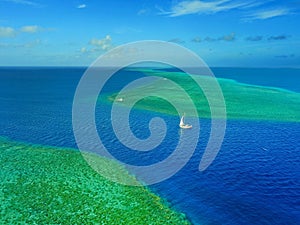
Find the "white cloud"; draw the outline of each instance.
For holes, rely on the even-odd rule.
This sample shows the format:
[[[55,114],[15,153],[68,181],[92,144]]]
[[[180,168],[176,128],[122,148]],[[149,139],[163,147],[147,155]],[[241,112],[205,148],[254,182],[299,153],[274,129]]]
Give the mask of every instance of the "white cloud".
[[[146,9],[142,9],[138,11],[137,14],[138,15],[144,15],[148,13],[148,10]]]
[[[281,9],[277,9],[265,11],[261,11],[251,14],[247,17],[246,16],[245,20],[262,20],[271,18],[286,15],[291,14],[291,11],[289,9],[283,8]]]
[[[42,44],[42,41],[39,39],[34,40],[29,42],[21,43],[0,43],[0,47],[13,48],[33,48]]]
[[[236,9],[241,10],[244,14],[248,12],[248,14],[241,20],[246,21],[257,20],[261,20],[292,14],[292,10],[286,7],[281,7],[277,4],[279,8],[268,9],[266,4],[272,0],[262,2],[257,0],[243,0],[239,1],[233,0],[213,0],[209,1],[199,0],[183,0],[173,5],[169,11],[167,11],[160,9],[162,15],[166,15],[170,17],[175,17],[194,14],[207,15]],[[250,10],[256,10],[252,14]]]
[[[31,48],[38,46],[42,44],[42,41],[40,39],[36,39],[36,40],[29,42],[26,43],[22,45],[24,46],[22,47]]]
[[[31,33],[31,34],[43,31],[50,31],[54,29],[49,28],[45,28],[35,25],[26,25],[28,26],[24,26],[18,29],[16,29],[12,27],[0,27],[0,37],[14,37],[20,34],[21,33]]]
[[[235,33],[231,33],[227,35],[225,35],[219,38],[219,40],[230,41],[234,41],[236,38]]]
[[[26,33],[35,33],[41,30],[42,30],[42,28],[36,25],[33,25],[29,26],[24,26],[20,28],[20,31]]]
[[[173,6],[169,12],[162,12],[162,14],[165,14],[171,16],[169,17],[174,17],[192,14],[212,14],[217,12],[229,10],[247,6],[248,5],[252,4],[251,2],[247,2],[231,3],[231,0],[218,0],[214,1],[206,2],[199,0],[191,0],[189,1],[183,1]]]
[[[87,7],[87,5],[85,4],[81,4],[77,6],[78,9],[82,9]]]
[[[191,41],[197,43],[199,43],[203,40],[199,37],[194,37]]]
[[[38,6],[40,5],[36,3],[31,1],[25,0],[3,0],[5,1],[14,3],[19,4],[27,5],[32,6]]]
[[[112,40],[110,35],[106,35],[106,37],[102,39],[98,39],[94,38],[90,40],[89,44],[96,46],[96,47],[106,51],[112,48]]]
[[[10,27],[0,27],[0,37],[15,37],[17,32],[16,32],[14,28]]]
[[[88,51],[86,47],[82,47],[80,50],[81,53],[86,53]]]
[[[213,42],[217,41],[217,39],[212,37],[206,37],[204,40],[208,42]]]

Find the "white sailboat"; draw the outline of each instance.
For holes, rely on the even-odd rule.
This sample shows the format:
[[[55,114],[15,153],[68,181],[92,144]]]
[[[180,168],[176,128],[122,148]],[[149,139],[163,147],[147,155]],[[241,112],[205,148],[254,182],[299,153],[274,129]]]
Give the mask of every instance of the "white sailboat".
[[[186,124],[184,122],[184,114],[181,118],[179,125],[180,128],[184,129],[188,129],[192,128],[192,125]]]

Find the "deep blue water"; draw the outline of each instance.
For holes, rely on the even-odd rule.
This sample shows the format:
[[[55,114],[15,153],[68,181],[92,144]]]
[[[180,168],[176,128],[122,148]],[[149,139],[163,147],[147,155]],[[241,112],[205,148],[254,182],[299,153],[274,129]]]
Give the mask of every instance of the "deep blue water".
[[[244,83],[262,86],[268,86],[281,88],[289,90],[296,92],[300,92],[300,69],[290,68],[230,68],[223,67],[225,68],[211,68],[213,73],[216,77],[232,79]]]
[[[213,73],[217,78],[221,78],[232,79],[242,83],[261,86],[266,86],[280,88],[296,92],[300,92],[300,68],[249,68],[215,67],[210,68]],[[181,71],[176,68],[170,68],[166,71]]]
[[[205,119],[201,121],[201,137],[194,155],[184,168],[171,178],[153,186],[150,188],[166,199],[177,209],[186,213],[189,219],[195,224],[300,224],[300,123],[291,123],[260,121],[228,121],[225,139],[222,147],[217,157],[211,166],[203,172],[198,171],[199,162],[207,142],[210,126],[210,121]],[[77,147],[72,130],[72,102],[76,87],[84,71],[84,68],[1,68],[0,73],[0,135],[16,140],[41,144],[65,147]],[[149,136],[148,123],[153,116],[159,116],[165,119],[168,129],[167,135],[163,143],[154,151],[139,154],[126,148],[119,143],[112,131],[109,118],[110,106],[101,104],[97,107],[96,114],[99,135],[106,146],[116,158],[137,165],[149,165],[167,157],[176,145],[179,137],[178,118],[151,112],[139,111],[132,111],[131,118],[133,131],[140,139]],[[213,72],[218,76],[252,84],[273,86],[288,89],[299,92],[299,70],[287,69],[281,69],[277,71],[274,80],[271,75],[277,69],[228,69],[220,68]],[[123,71],[116,75],[115,79],[110,80],[104,91],[115,91],[131,80],[141,76],[142,74]],[[263,73],[269,74],[263,78]]]

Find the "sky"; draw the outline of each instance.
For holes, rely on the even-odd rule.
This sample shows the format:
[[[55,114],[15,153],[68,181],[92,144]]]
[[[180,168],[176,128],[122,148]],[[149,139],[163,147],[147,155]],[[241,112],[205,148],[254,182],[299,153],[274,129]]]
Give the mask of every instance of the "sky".
[[[101,55],[117,46],[131,42],[146,40],[157,40],[173,42],[183,46],[193,51],[201,57],[210,66],[233,67],[300,67],[300,0],[175,0],[167,0],[163,1],[155,0],[74,0],[63,1],[53,0],[49,1],[41,0],[0,0],[0,66],[88,66]]]

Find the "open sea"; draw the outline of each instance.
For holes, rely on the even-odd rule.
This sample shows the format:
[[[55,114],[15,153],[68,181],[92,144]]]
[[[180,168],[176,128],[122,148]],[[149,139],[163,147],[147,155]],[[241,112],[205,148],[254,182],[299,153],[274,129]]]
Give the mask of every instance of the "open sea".
[[[210,119],[201,119],[201,136],[195,152],[187,164],[174,176],[160,183],[151,185],[150,189],[168,201],[172,207],[186,214],[188,219],[194,224],[216,225],[221,224],[236,225],[271,224],[300,225],[300,123],[292,122],[228,120],[225,138],[221,149],[213,164],[201,173],[198,169],[200,160],[208,140],[210,129]],[[74,94],[78,83],[86,68],[53,68],[25,67],[9,68],[1,67],[0,72],[0,135],[18,141],[53,146],[77,148],[72,128],[72,106]],[[131,114],[131,121],[138,124],[132,126],[133,132],[138,138],[146,138],[149,134],[148,124],[151,118],[157,115],[166,121],[168,132],[162,144],[153,152],[147,152],[140,155],[125,148],[117,141],[111,126],[109,115],[111,107],[106,103],[96,109],[96,119],[99,135],[106,147],[117,158],[128,163],[136,165],[148,165],[166,158],[174,149],[178,141],[179,134],[178,117],[147,111],[133,110]],[[300,93],[300,69],[265,69],[243,68],[212,68],[216,77],[233,79],[243,83],[281,88]],[[117,91],[125,84],[143,75],[138,72],[128,71],[120,71],[121,75],[109,81],[102,93],[108,93]]]

